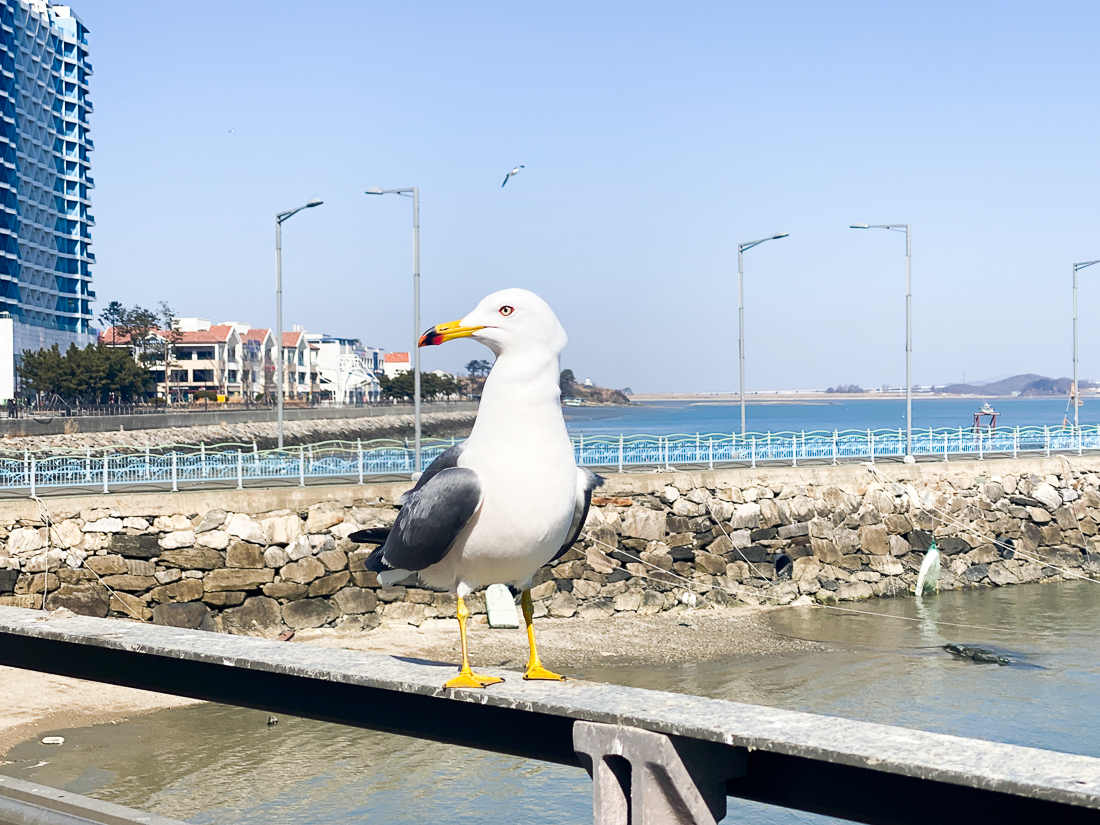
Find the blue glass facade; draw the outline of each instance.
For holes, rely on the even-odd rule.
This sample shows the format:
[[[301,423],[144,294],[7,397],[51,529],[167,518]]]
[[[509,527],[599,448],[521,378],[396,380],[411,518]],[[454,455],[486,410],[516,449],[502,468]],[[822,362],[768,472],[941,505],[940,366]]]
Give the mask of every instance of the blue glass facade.
[[[95,295],[91,287],[91,232],[90,191],[93,186],[89,158],[93,145],[89,135],[89,117],[93,108],[88,96],[92,68],[88,59],[87,30],[70,8],[39,0],[0,0],[0,265],[0,312],[8,312],[16,323],[16,351],[38,345],[81,343],[92,340],[92,305]]]

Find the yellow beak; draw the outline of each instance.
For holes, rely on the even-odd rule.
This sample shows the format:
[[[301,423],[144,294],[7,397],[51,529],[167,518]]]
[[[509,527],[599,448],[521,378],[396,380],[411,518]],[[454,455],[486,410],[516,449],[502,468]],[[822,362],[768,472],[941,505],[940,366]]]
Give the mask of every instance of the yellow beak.
[[[438,345],[451,340],[464,337],[469,337],[476,332],[484,328],[484,326],[462,326],[461,320],[435,326],[423,334],[419,342],[418,347]]]

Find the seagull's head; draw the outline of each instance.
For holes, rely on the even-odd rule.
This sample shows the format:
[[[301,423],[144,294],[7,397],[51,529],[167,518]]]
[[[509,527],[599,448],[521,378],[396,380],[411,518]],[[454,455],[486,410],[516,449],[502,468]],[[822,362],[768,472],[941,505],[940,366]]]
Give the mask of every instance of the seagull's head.
[[[496,292],[486,297],[473,310],[460,320],[435,326],[421,337],[419,347],[437,345],[456,338],[469,337],[486,345],[498,356],[507,351],[532,349],[556,355],[567,345],[567,336],[553,311],[545,301],[530,291],[518,288],[511,288]]]

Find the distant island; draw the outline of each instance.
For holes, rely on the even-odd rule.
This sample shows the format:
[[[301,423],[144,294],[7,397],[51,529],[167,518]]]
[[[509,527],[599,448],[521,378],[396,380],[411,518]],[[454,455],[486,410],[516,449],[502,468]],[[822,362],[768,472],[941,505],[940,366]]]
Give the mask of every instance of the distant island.
[[[560,387],[563,403],[567,405],[592,404],[629,405],[633,404],[628,396],[629,389],[625,390],[610,389],[596,386],[587,380],[583,383],[577,382],[571,369],[564,369],[560,375]]]
[[[1067,396],[1072,392],[1072,378],[1051,378],[1035,374],[1021,374],[994,382],[978,384],[961,383],[932,388],[934,393],[944,394],[991,396],[1018,396],[1023,397],[1046,396]],[[1099,385],[1093,382],[1079,380],[1081,392],[1096,389]]]

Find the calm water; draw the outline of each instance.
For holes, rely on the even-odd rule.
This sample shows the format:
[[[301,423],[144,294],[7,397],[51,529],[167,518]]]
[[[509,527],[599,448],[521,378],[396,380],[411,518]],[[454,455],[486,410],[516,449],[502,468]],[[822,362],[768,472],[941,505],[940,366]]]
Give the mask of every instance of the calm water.
[[[662,667],[595,668],[576,675],[599,680],[808,711],[1090,755],[1100,757],[1100,592],[1089,581],[941,594],[920,604],[909,598],[870,602],[859,608],[909,620],[864,617],[813,609],[775,611],[768,616],[778,633],[834,643],[830,652],[773,657],[724,659]],[[158,712],[131,722],[62,732],[67,742],[59,748],[29,742],[8,753],[4,773],[195,822],[284,823],[580,823],[591,821],[590,784],[580,771],[293,718],[268,729],[264,713],[210,705]],[[830,822],[834,820],[731,801],[729,822],[767,823]],[[956,660],[938,648],[948,641],[994,646],[1017,662],[1007,667]],[[935,622],[981,625],[989,630],[957,630]]]
[[[572,434],[627,434],[728,433],[740,430],[740,407],[738,403],[709,403],[674,401],[658,401],[626,407],[565,408],[567,426]],[[800,403],[749,403],[746,407],[746,430],[756,432],[905,428],[905,399],[878,399],[844,400],[842,396],[835,400]],[[1060,426],[1067,413],[1067,400],[1055,398],[992,398],[991,403],[999,414],[998,427]],[[919,428],[972,427],[974,414],[983,404],[980,399],[913,398],[913,427]],[[1100,403],[1087,403],[1078,410],[1081,425],[1100,425]]]

